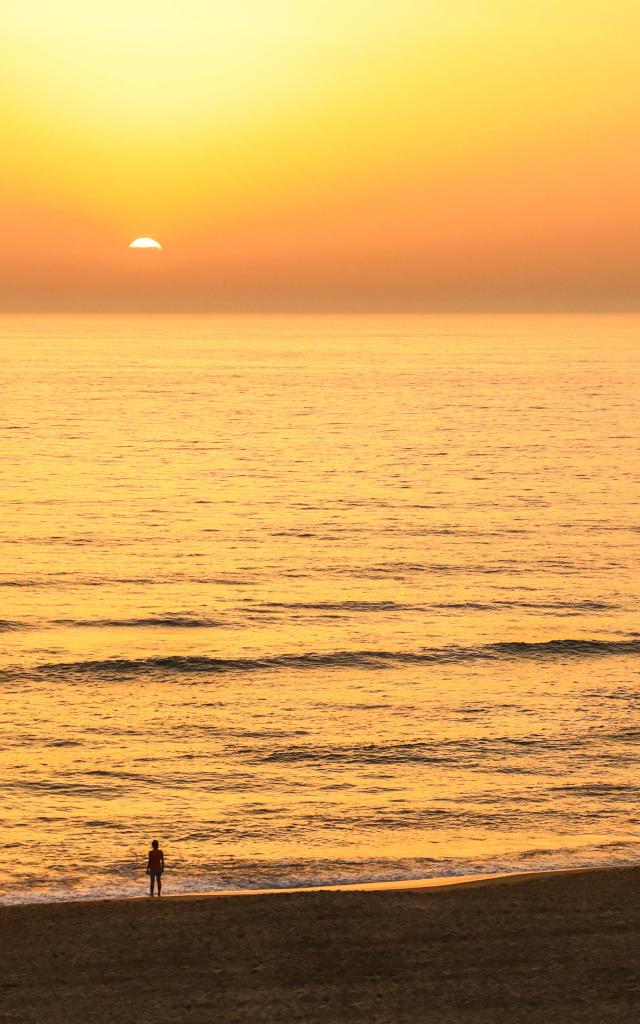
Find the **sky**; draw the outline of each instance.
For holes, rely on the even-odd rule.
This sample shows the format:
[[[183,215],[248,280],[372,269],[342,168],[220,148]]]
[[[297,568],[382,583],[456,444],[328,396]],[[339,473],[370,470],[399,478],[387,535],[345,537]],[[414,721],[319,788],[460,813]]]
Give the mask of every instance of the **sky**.
[[[640,61],[640,4],[635,0],[508,0],[115,0],[102,4],[71,0],[4,0],[0,15],[0,311],[322,311],[637,310],[640,262]],[[163,244],[162,252],[131,251],[130,241],[148,235]]]

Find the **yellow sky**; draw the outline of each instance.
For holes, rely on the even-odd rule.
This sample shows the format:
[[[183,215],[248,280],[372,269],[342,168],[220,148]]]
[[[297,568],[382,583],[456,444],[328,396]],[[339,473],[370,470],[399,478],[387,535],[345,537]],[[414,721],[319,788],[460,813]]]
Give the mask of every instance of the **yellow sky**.
[[[640,63],[640,6],[636,1],[550,0],[211,0],[111,0],[103,5],[76,0],[4,0],[0,14],[0,219],[0,308],[8,310],[501,309],[636,309],[640,243]],[[163,253],[131,252],[127,244],[141,234],[159,239]]]

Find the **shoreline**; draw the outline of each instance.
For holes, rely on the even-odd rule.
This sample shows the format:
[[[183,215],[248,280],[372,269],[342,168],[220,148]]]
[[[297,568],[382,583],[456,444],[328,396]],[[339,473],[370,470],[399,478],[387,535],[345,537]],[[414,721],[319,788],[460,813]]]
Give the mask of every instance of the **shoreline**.
[[[317,885],[245,889],[216,890],[197,892],[166,892],[159,898],[154,895],[153,900],[161,902],[215,900],[220,898],[237,897],[299,895],[307,893],[374,893],[456,889],[485,885],[513,883],[531,878],[539,878],[631,870],[635,868],[634,864],[557,868],[522,871],[485,873],[410,879],[344,883],[330,883]],[[0,902],[0,913],[9,908],[47,907],[73,905],[92,906],[151,902],[151,898],[146,891],[139,894],[126,896],[90,896],[86,897]]]
[[[437,876],[426,878],[365,882],[326,884],[278,888],[244,889],[205,892],[201,893],[175,893],[164,895],[161,899],[189,899],[248,896],[257,895],[279,895],[327,892],[394,892],[465,887],[475,885],[514,881],[531,877],[544,877],[548,875],[561,875],[606,870],[615,870],[626,866],[612,866],[607,868],[589,867],[542,869],[538,871],[485,873],[453,876]],[[122,901],[145,899],[151,898],[147,896],[124,897]],[[108,902],[99,899],[93,902]]]

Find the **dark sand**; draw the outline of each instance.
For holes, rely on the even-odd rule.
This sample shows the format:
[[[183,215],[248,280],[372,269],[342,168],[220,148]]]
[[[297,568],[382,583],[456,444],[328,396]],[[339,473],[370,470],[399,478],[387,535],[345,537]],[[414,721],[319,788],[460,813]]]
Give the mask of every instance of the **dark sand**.
[[[580,1024],[640,1021],[640,869],[613,870],[520,877],[442,889],[366,892],[320,892],[274,895],[54,904],[0,908],[0,1022],[49,1024],[217,1022],[310,1022],[362,1024],[415,1022]]]

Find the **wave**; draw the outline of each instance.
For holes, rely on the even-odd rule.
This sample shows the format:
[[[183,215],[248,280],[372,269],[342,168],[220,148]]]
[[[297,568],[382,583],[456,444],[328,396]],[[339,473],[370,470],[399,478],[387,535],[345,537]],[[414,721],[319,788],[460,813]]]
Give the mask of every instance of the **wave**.
[[[21,588],[39,588],[92,587],[131,586],[152,586],[177,583],[240,587],[252,586],[255,582],[256,576],[234,575],[230,573],[225,577],[195,575],[184,573],[173,573],[165,575],[128,577],[120,577],[85,575],[65,571],[55,573],[35,579],[0,579],[0,587]],[[283,575],[301,575],[284,573]]]
[[[109,618],[90,620],[62,619],[54,620],[54,625],[64,625],[76,627],[91,627],[95,628],[112,627],[145,627],[197,628],[221,627],[223,623],[210,618],[168,613],[155,616],[114,619]]]
[[[640,793],[640,789],[637,785],[620,783],[608,783],[604,782],[598,783],[591,782],[583,784],[578,783],[552,786],[551,790],[556,792],[587,797],[596,797],[607,796],[615,798],[627,799],[632,797],[635,803]]]
[[[208,656],[161,656],[136,659],[118,658],[72,662],[58,662],[39,664],[29,671],[6,669],[0,672],[0,678],[36,677],[129,678],[164,675],[208,675],[224,673],[241,673],[285,669],[300,670],[325,668],[382,669],[405,665],[453,664],[473,662],[562,661],[572,659],[640,655],[640,639],[612,640],[580,639],[565,639],[534,642],[506,641],[468,647],[454,645],[440,648],[426,648],[416,651],[360,650],[273,655],[262,657],[223,658]]]
[[[482,563],[460,562],[432,562],[428,563],[400,562],[390,562],[373,565],[328,565],[325,570],[329,575],[354,578],[402,580],[411,575],[459,575],[467,577],[478,575],[501,575],[516,576],[530,574],[532,563],[538,571],[546,570],[548,574],[565,576],[569,574],[574,575],[584,571],[585,566],[566,559],[542,558],[527,565],[516,560],[504,560]],[[618,568],[618,563],[609,563],[607,568]]]
[[[590,600],[576,601],[549,601],[505,600],[497,599],[492,601],[439,602],[418,604],[397,602],[390,600],[377,601],[355,600],[316,602],[269,602],[253,605],[249,612],[298,611],[363,612],[416,612],[434,610],[473,611],[490,611],[514,609],[523,609],[543,611],[599,612],[619,609],[619,605]]]
[[[443,602],[433,605],[434,608],[453,610],[479,610],[494,611],[498,609],[525,609],[545,611],[606,611],[619,609],[619,605],[591,600],[575,601],[559,601],[543,602],[520,600],[498,600],[488,602]]]
[[[40,629],[55,626],[65,626],[77,628],[117,628],[121,627],[140,628],[174,628],[178,629],[217,628],[223,627],[225,623],[211,618],[169,613],[155,616],[123,618],[85,619],[64,618],[49,620],[38,620],[30,623],[11,620],[0,619],[0,632],[13,632],[24,631],[36,628]]]
[[[401,603],[389,600],[377,601],[358,600],[332,601],[321,602],[269,602],[255,605],[248,610],[252,612],[270,611],[278,611],[282,610],[291,611],[301,610],[306,611],[343,611],[347,612],[356,611],[372,612],[401,611],[418,611],[430,606],[424,605],[418,605]]]
[[[554,752],[565,748],[564,742],[558,743],[536,737],[516,739],[506,736],[488,738],[468,739],[454,739],[392,743],[367,743],[337,746],[299,745],[284,747],[257,756],[260,761],[266,763],[298,764],[303,763],[314,764],[393,765],[431,764],[435,766],[464,764],[467,769],[477,767],[488,758],[495,760],[501,757],[510,757],[509,769],[514,773],[520,770],[532,772],[531,765],[521,766],[511,757],[526,748],[539,754]],[[431,809],[426,813],[449,815],[453,812],[438,809]],[[467,806],[462,813],[468,818],[471,811]],[[404,808],[400,813],[407,815],[408,811]],[[501,770],[495,765],[494,770]]]
[[[0,580],[0,587],[15,588],[35,588],[49,585],[48,581],[42,580],[23,579],[19,580],[10,579],[12,580]]]

